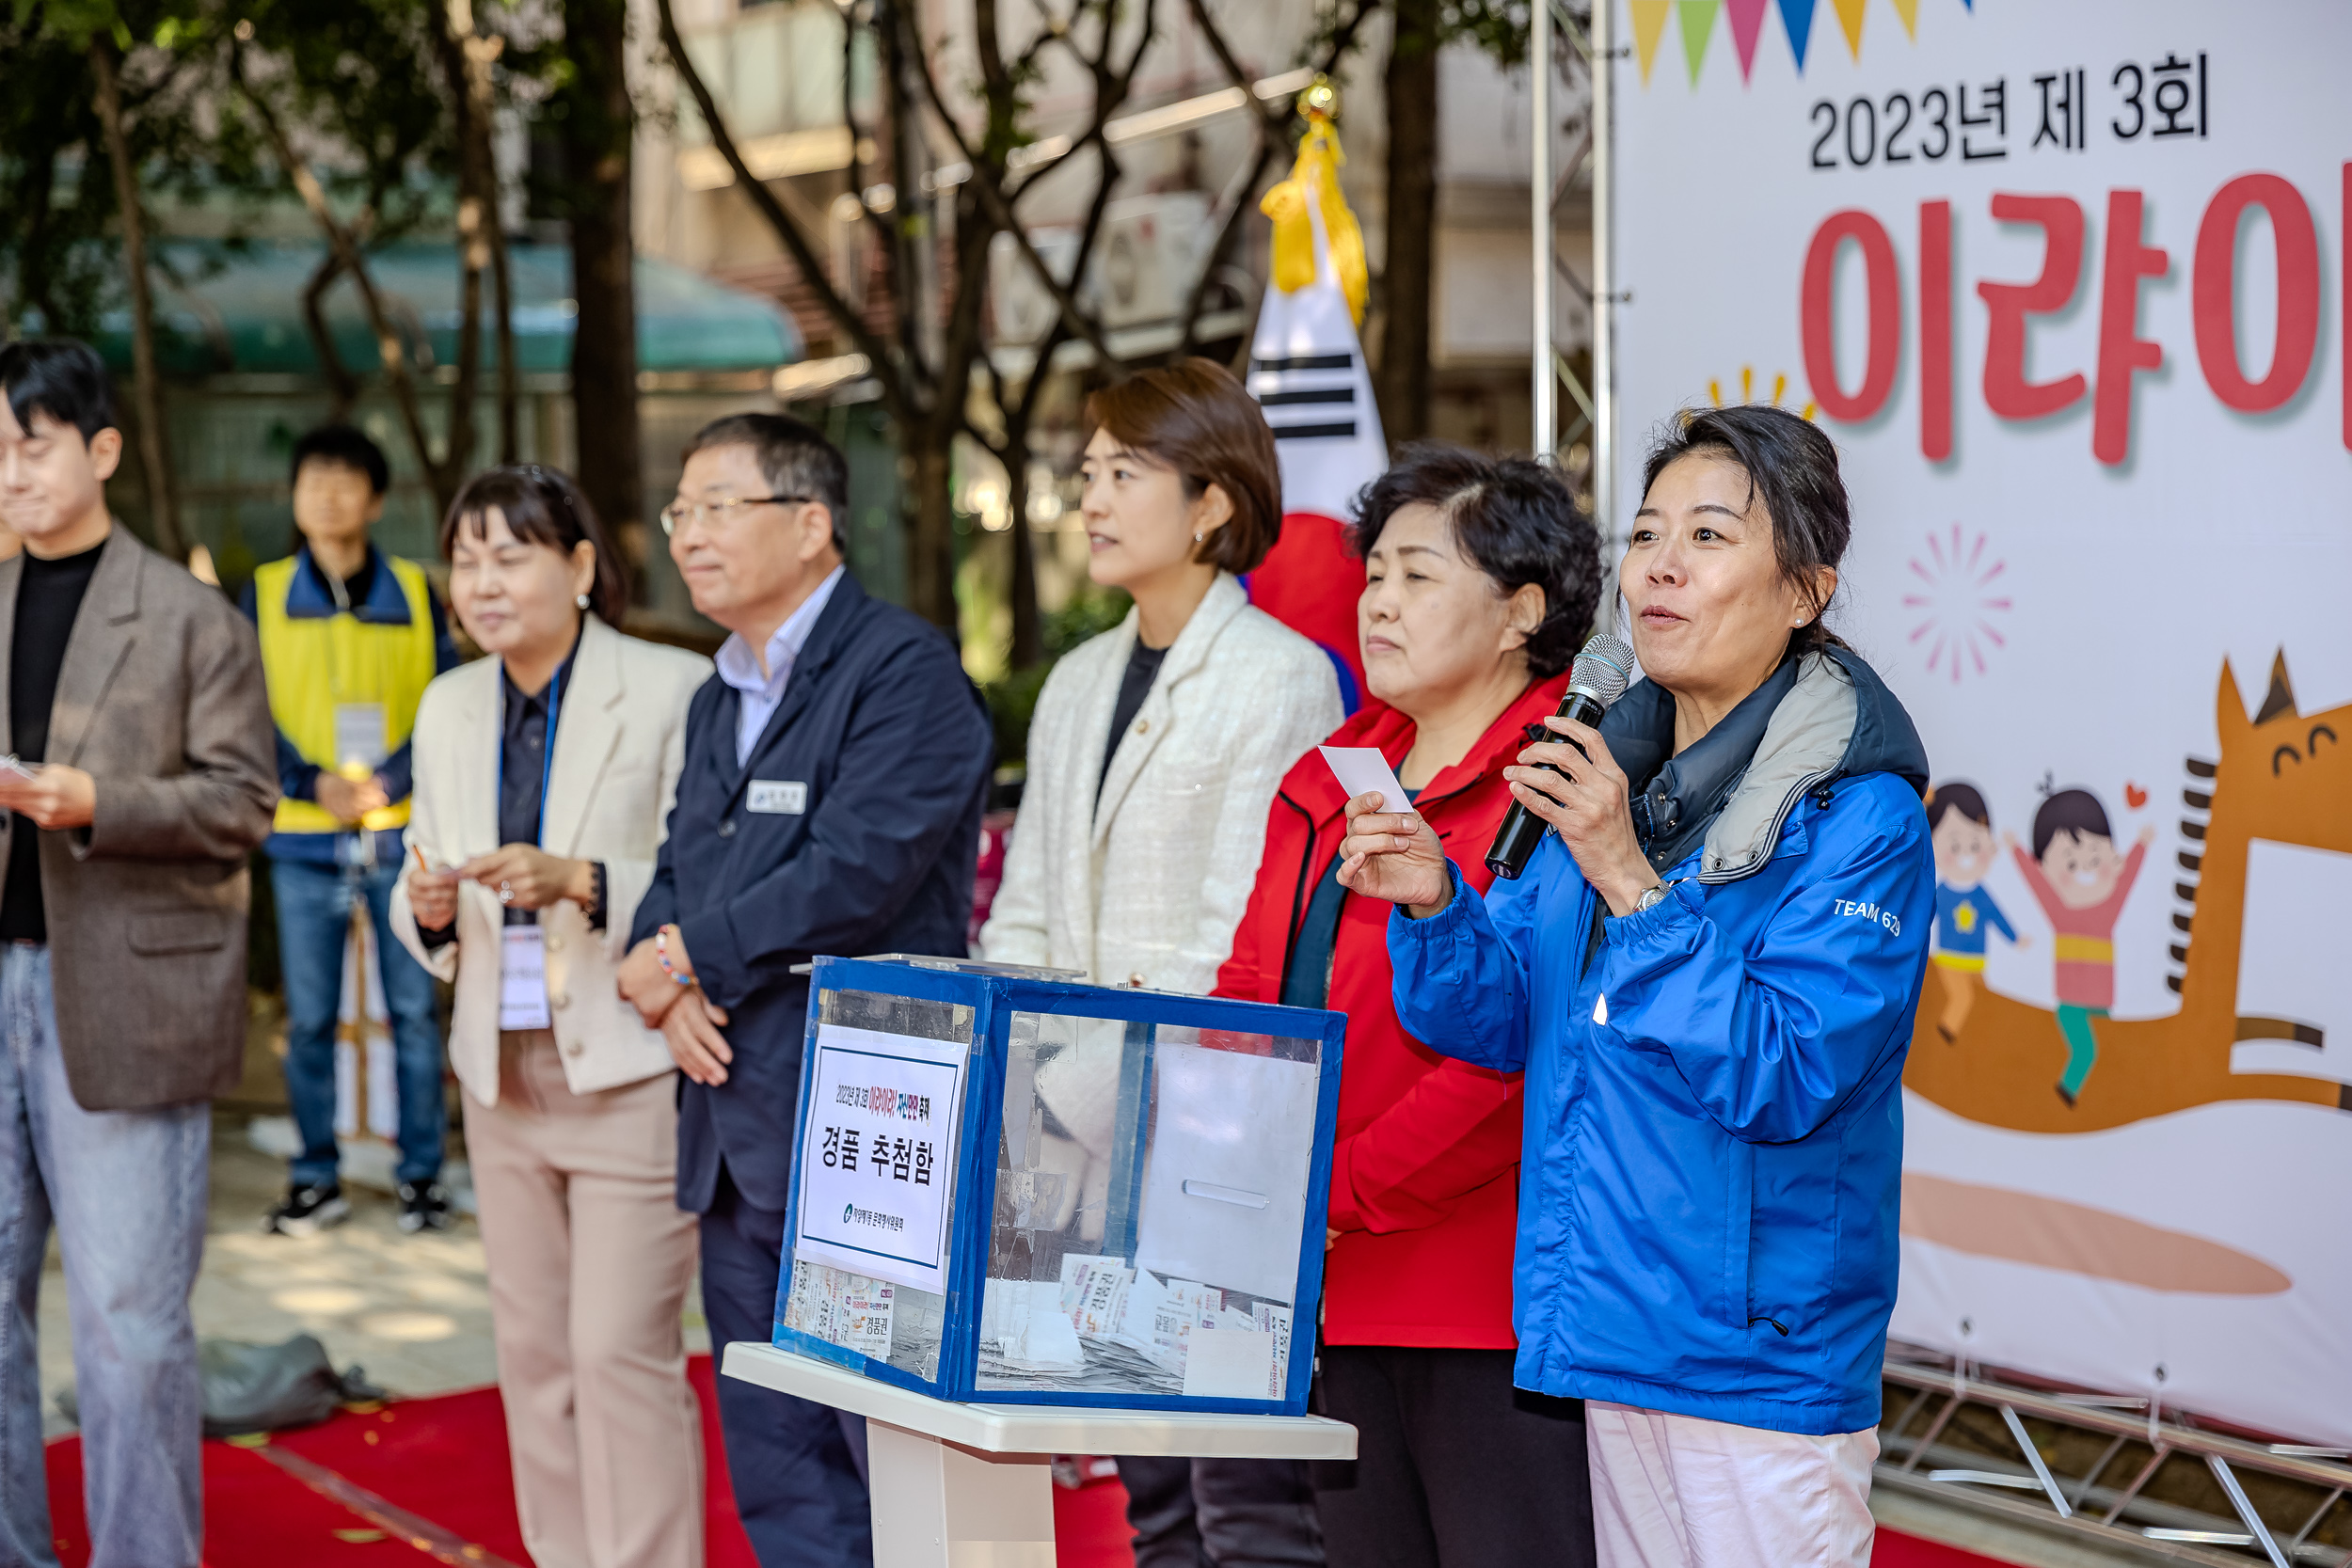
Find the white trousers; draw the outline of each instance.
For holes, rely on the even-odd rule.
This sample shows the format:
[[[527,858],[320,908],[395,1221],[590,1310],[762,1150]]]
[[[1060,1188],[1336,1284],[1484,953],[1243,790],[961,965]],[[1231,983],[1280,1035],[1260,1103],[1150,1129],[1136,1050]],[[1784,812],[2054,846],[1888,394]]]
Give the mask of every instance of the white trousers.
[[[1875,1529],[1867,1497],[1880,1443],[1875,1429],[1827,1437],[1793,1434],[1589,1401],[1586,1414],[1598,1568],[1868,1568]]]

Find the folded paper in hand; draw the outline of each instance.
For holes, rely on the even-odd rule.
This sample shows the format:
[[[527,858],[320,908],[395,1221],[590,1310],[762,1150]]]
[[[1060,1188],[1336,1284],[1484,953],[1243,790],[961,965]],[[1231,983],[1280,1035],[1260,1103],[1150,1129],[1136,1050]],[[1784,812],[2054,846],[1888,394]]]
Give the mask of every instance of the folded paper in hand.
[[[1401,813],[1410,810],[1411,801],[1380,751],[1375,748],[1348,748],[1325,745],[1318,748],[1349,800],[1375,791],[1383,796],[1382,811]]]

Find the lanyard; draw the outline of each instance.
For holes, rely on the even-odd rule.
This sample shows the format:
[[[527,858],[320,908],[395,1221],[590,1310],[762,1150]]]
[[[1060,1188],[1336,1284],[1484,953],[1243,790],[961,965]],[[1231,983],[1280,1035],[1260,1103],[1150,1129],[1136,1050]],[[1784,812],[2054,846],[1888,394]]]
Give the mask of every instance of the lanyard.
[[[559,713],[564,667],[560,666],[550,680],[548,694],[548,710],[544,727],[541,788],[537,799],[533,840],[534,846],[544,847],[544,833],[548,797],[551,784],[552,756]],[[498,750],[499,765],[498,801],[503,801],[503,767],[504,759],[503,724]]]

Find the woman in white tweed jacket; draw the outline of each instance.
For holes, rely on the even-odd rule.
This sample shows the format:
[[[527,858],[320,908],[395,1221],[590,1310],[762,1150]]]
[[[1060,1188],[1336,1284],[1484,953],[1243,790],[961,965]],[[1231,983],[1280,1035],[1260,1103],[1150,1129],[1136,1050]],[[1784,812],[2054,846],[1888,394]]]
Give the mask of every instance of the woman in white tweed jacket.
[[[1221,367],[1200,359],[1143,373],[1089,399],[1083,509],[1093,581],[1128,590],[1136,603],[1125,622],[1064,657],[1041,692],[1028,745],[1028,776],[1001,884],[979,942],[989,960],[1083,970],[1093,983],[1205,994],[1212,987],[1252,889],[1272,800],[1284,772],[1343,718],[1333,667],[1321,649],[1249,605],[1236,576],[1262,562],[1280,528],[1279,478],[1273,436],[1256,404]],[[1304,1467],[1291,1461],[1121,1460],[1139,1568],[1200,1562],[1321,1562],[1321,1543]],[[1084,1165],[1102,1164],[1120,1056],[1116,1038],[1068,1052],[1041,1068],[1037,1087]]]

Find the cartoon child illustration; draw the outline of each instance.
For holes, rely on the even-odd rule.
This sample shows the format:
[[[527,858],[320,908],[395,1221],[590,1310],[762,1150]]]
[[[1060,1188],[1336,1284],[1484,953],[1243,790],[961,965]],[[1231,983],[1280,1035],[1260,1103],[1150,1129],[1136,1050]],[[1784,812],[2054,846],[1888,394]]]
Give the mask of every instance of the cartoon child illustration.
[[[2128,855],[2118,855],[2107,816],[2096,798],[2085,789],[2066,789],[2048,796],[2035,816],[2030,858],[2010,833],[2004,836],[2053,928],[2057,1018],[2070,1055],[2056,1091],[2072,1108],[2095,1062],[2097,1047],[2090,1019],[2107,1017],[2113,1002],[2113,928],[2143,863],[2154,831],[2144,828]]]
[[[1981,987],[1988,942],[1993,931],[2021,948],[2027,946],[1981,883],[1996,854],[1987,806],[1979,789],[1965,783],[1948,782],[1931,789],[1926,807],[1937,871],[1935,945],[1931,957],[1946,1001],[1936,1027],[1947,1044],[1957,1040]]]

